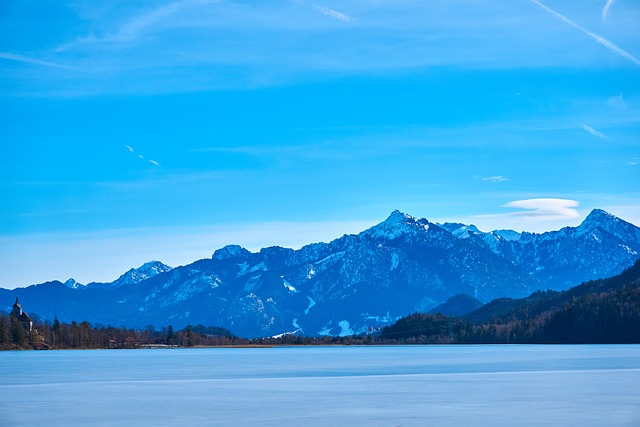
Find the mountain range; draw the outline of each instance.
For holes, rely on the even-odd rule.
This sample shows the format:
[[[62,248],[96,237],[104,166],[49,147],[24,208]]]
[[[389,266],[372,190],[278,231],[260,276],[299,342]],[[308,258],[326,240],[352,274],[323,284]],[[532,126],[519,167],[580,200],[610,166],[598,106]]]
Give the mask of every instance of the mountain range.
[[[386,325],[409,313],[430,311],[454,295],[465,294],[485,303],[501,297],[523,298],[540,289],[565,290],[584,281],[612,276],[632,265],[640,256],[640,228],[597,208],[578,226],[540,234],[505,230],[482,232],[476,226],[453,223],[438,224],[395,211],[384,221],[356,235],[345,235],[328,243],[312,243],[297,250],[271,246],[254,253],[234,244],[215,250],[212,257],[174,268],[155,260],[125,273],[114,282],[82,285],[71,279],[64,283],[55,281],[12,290],[0,289],[0,308],[8,312],[17,294],[27,311],[49,319],[72,320],[126,327],[206,325],[221,326],[240,336],[259,337],[299,332],[309,335],[350,335]]]

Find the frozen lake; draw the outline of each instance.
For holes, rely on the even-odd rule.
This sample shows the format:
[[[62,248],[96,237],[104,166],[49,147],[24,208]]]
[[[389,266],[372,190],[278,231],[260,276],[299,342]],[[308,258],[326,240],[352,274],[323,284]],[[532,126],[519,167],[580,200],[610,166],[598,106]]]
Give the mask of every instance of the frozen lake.
[[[0,426],[62,426],[151,425],[155,426],[248,425],[449,426],[568,426],[640,426],[640,345],[566,346],[506,346],[301,347],[233,349],[93,350],[88,351],[0,352]]]

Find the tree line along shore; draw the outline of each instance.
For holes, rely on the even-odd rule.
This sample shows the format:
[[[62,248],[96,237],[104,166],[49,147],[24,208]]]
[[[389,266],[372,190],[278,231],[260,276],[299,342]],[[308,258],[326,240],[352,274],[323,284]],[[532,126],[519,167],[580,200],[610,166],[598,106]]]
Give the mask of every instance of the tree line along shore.
[[[328,336],[312,337],[297,333],[283,334],[277,337],[248,339],[236,336],[226,329],[214,326],[190,325],[177,331],[171,326],[158,329],[151,325],[141,329],[97,325],[93,325],[86,321],[66,323],[58,320],[43,320],[36,314],[26,315],[17,299],[12,313],[0,312],[0,350],[31,349],[84,349],[227,346],[318,345],[383,345],[406,344],[617,344],[640,343],[640,259],[633,266],[614,277],[587,282],[566,291],[539,291],[523,299],[499,298],[473,311],[459,316],[447,316],[441,313],[430,314],[414,313],[401,318],[393,324],[371,333],[347,336]]]

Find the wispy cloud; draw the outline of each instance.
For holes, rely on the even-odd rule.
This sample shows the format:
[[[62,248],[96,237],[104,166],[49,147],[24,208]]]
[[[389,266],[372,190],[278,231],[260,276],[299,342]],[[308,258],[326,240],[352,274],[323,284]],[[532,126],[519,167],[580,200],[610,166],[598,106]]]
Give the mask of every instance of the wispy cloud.
[[[579,214],[575,209],[579,204],[577,200],[550,198],[538,198],[534,199],[519,200],[506,203],[503,207],[523,209],[523,211],[510,213],[505,215],[513,216],[538,221],[546,221],[578,218]]]
[[[586,124],[582,123],[578,122],[584,130],[590,134],[597,137],[602,139],[611,140],[611,138],[603,133],[598,131],[590,126]]]
[[[477,176],[473,178],[475,179],[494,183],[509,181],[509,179],[503,176],[499,175],[494,175],[496,176]]]
[[[114,32],[99,36],[92,33],[60,46],[54,51],[61,52],[69,50],[80,45],[103,42],[128,42],[136,40],[140,36],[154,27],[162,23],[167,21],[182,10],[207,4],[217,3],[217,0],[179,0],[143,13],[130,19],[121,26]]]
[[[568,226],[578,226],[583,216],[576,209],[581,203],[576,200],[557,197],[549,197],[547,198],[536,198],[516,200],[500,205],[503,209],[507,208],[512,211],[507,212],[487,214],[479,214],[454,218],[455,221],[467,224],[471,223],[483,230],[508,229],[519,231],[542,233]],[[446,220],[451,221],[452,217]]]
[[[0,52],[0,59],[2,59],[19,62],[49,67],[81,72],[88,72],[83,70],[70,66],[58,63],[27,57],[6,52]]]
[[[128,151],[142,160],[145,160],[144,156],[140,154],[135,152],[134,148],[130,146],[125,144],[124,146],[126,149]],[[148,162],[158,167],[161,167],[159,163],[157,161],[153,160],[148,160]]]
[[[608,17],[610,8],[612,7],[616,0],[607,0],[605,5],[602,10],[602,16],[603,20],[606,20]]]
[[[540,232],[548,231],[550,226],[562,227],[580,218],[579,214],[575,209],[580,203],[576,200],[556,198],[534,198],[536,199],[515,200],[502,205],[503,208],[514,208],[518,211],[512,212],[495,214],[475,215],[469,220],[480,226],[488,229],[501,228],[511,228],[517,230],[535,231]]]
[[[39,54],[42,58],[87,68],[96,76],[72,81],[44,74],[36,83],[44,87],[35,87],[29,80],[31,70],[19,71],[10,78],[31,83],[19,86],[20,91],[48,95],[90,96],[104,94],[150,94],[268,87],[313,80],[328,73],[343,76],[376,75],[446,66],[486,69],[533,67],[589,66],[609,57],[597,48],[569,56],[560,49],[549,49],[551,34],[533,35],[524,23],[531,22],[530,10],[539,10],[535,3],[523,9],[521,2],[508,2],[500,5],[474,1],[442,2],[331,2],[324,0],[289,0],[273,2],[253,2],[198,0],[165,0],[161,2],[133,2],[126,7],[82,5],[91,11],[70,22],[66,33],[73,32],[74,36],[60,40],[58,50],[60,55]],[[623,46],[633,46],[631,24],[625,20],[611,29],[616,41]],[[535,18],[571,31],[542,10]],[[51,38],[40,38],[40,44],[30,48],[30,52],[47,52]],[[344,30],[357,25],[357,32]],[[574,17],[580,23],[583,14]],[[168,72],[179,68],[181,73]]]
[[[311,4],[311,7],[322,14],[338,20],[346,22],[350,22],[354,20],[354,18],[342,13],[332,9],[322,6],[314,4]]]
[[[624,98],[622,94],[619,95],[610,97],[607,101],[607,106],[612,107],[616,109],[622,110],[626,110],[627,106],[624,100]]]
[[[588,30],[561,14],[545,5],[537,0],[528,0],[532,3],[536,5],[552,15],[576,29],[586,34],[605,47],[614,53],[627,59],[637,65],[640,65],[640,61],[632,55],[619,47],[610,41]]]
[[[350,22],[356,19],[345,14],[330,8],[313,3],[310,3],[303,0],[294,0],[295,3],[308,6],[315,11],[332,18],[338,20],[345,22]]]

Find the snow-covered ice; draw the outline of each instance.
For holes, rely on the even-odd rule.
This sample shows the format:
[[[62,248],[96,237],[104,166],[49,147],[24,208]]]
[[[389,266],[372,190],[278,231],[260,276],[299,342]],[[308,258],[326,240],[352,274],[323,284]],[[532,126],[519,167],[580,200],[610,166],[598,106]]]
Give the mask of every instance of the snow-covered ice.
[[[283,426],[319,425],[328,426],[354,425],[451,426],[638,426],[640,422],[640,345],[548,346],[541,345],[519,346],[444,346],[305,347],[69,351],[29,352],[0,352],[0,424],[19,427],[44,423],[52,427],[125,425],[132,420],[155,426],[187,425],[194,426],[276,425]]]

